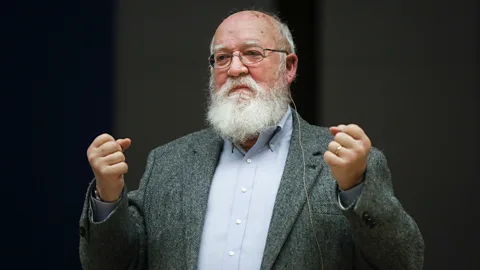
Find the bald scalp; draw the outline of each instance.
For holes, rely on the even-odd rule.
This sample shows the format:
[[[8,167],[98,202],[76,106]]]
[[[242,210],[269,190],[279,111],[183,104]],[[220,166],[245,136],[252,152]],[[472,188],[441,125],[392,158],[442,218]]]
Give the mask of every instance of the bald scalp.
[[[285,50],[290,53],[295,53],[295,47],[292,35],[287,25],[281,21],[279,17],[274,14],[270,14],[266,12],[253,10],[245,10],[243,11],[235,12],[223,20],[221,24],[217,28],[213,37],[211,41],[210,48],[210,52],[213,53],[217,35],[220,29],[224,26],[230,24],[234,24],[244,20],[259,20],[263,21],[263,27],[255,27],[263,34],[270,35],[273,41],[276,45],[276,49]],[[230,31],[227,33],[232,34],[232,32]]]

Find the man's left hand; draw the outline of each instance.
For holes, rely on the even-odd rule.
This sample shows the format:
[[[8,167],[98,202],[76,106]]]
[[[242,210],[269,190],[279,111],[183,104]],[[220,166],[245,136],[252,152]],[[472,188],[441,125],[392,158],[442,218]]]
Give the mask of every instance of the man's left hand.
[[[340,126],[330,127],[330,131],[334,136],[334,140],[329,143],[328,148],[324,155],[325,162],[329,165],[332,175],[337,182],[341,190],[347,190],[357,185],[362,181],[367,165],[367,157],[371,147],[371,141],[360,127],[354,124]]]

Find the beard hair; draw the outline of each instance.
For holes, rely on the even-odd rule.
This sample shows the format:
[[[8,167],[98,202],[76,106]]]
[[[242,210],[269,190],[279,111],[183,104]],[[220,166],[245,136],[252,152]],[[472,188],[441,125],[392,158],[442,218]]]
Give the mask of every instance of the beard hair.
[[[220,136],[238,144],[242,144],[248,140],[256,138],[269,127],[274,126],[279,122],[287,111],[290,100],[290,92],[287,80],[285,74],[285,65],[281,65],[276,74],[274,87],[266,89],[257,84],[253,78],[249,75],[237,77],[229,77],[222,87],[216,91],[214,84],[214,76],[212,72],[209,86],[210,94],[210,98],[208,103],[207,122]],[[233,88],[240,85],[245,85],[249,87],[252,92],[252,96],[248,96],[241,93],[235,93],[229,94]]]

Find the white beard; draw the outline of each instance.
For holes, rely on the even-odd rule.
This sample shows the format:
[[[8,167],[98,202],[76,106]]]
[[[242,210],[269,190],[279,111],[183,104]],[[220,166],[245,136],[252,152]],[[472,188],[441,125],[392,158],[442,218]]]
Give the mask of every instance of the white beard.
[[[210,97],[207,115],[207,120],[210,125],[219,135],[236,143],[240,144],[259,136],[259,134],[269,127],[274,126],[278,123],[287,111],[290,99],[289,87],[285,77],[284,69],[277,72],[275,86],[270,89],[265,89],[258,85],[250,75],[242,76],[234,78],[230,77],[227,80],[219,90],[214,92],[213,74],[210,79]],[[230,91],[235,87],[241,85],[247,85],[253,92],[251,97],[240,93],[233,93],[229,96]]]

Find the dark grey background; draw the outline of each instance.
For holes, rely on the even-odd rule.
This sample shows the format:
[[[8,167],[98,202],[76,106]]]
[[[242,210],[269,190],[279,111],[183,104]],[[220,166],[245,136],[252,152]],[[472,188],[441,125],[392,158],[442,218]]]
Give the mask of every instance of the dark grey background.
[[[478,169],[478,77],[477,64],[478,45],[476,28],[477,12],[475,1],[342,1],[326,0],[323,11],[323,51],[321,93],[317,100],[321,117],[320,123],[326,125],[354,122],[362,126],[377,147],[384,151],[391,167],[396,194],[406,209],[417,221],[426,242],[425,269],[479,269],[478,254],[479,235],[477,231],[479,214],[476,204],[480,187]]]
[[[477,1],[398,1],[337,1],[333,0],[311,1],[261,0],[238,3],[229,1],[87,1],[14,3],[3,9],[9,13],[1,19],[13,20],[3,24],[9,34],[6,52],[5,92],[16,93],[21,104],[30,106],[31,112],[11,103],[2,108],[14,109],[3,114],[9,119],[2,133],[19,139],[20,143],[4,142],[13,150],[2,153],[10,162],[12,175],[5,176],[5,237],[11,261],[19,268],[64,269],[80,269],[78,257],[78,223],[87,185],[92,177],[85,153],[92,140],[103,131],[118,137],[131,137],[133,142],[127,154],[130,170],[126,179],[130,189],[137,187],[149,151],[159,145],[204,127],[205,90],[208,82],[208,46],[216,27],[231,10],[253,7],[279,12],[292,28],[300,59],[299,75],[293,87],[293,94],[301,114],[312,123],[329,126],[344,123],[356,123],[363,127],[375,145],[386,153],[392,172],[396,194],[406,209],[418,223],[426,241],[425,269],[478,269],[477,257],[479,237],[476,229],[478,189],[478,80]],[[24,121],[15,120],[18,112],[29,113],[33,130],[21,133]],[[26,140],[31,142],[31,173],[25,172],[24,147]],[[26,100],[25,93],[32,92],[32,99]]]

